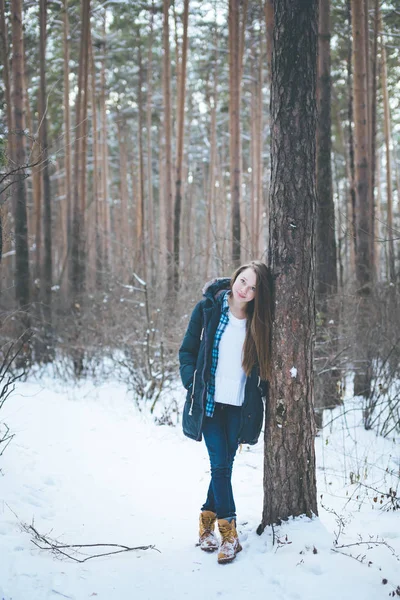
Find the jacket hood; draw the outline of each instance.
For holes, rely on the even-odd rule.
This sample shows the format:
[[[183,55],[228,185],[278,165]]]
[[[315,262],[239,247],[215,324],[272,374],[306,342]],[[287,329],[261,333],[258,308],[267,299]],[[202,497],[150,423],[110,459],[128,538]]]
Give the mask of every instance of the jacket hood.
[[[214,303],[221,296],[222,292],[226,291],[226,290],[230,289],[230,285],[231,279],[226,277],[224,278],[215,278],[207,282],[204,286],[202,292],[204,297],[210,300]]]

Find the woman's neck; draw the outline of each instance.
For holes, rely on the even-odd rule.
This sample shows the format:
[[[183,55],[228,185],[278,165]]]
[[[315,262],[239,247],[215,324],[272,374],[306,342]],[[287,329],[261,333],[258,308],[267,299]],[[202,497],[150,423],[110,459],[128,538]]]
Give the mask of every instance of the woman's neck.
[[[228,302],[231,313],[232,312],[233,316],[239,319],[244,319],[247,317],[246,312],[246,303],[239,303],[235,301],[235,299],[231,293],[229,294],[228,295]]]

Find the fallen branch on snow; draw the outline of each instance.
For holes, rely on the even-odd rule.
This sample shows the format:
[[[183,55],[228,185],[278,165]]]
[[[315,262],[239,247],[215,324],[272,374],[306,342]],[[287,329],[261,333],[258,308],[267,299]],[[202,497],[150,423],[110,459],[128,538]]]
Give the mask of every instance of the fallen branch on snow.
[[[146,550],[151,549],[160,552],[154,545],[131,547],[119,544],[114,544],[110,543],[106,544],[61,544],[56,540],[52,539],[45,535],[39,533],[33,524],[29,525],[21,523],[22,529],[26,532],[33,536],[32,543],[40,549],[49,551],[59,558],[65,557],[79,563],[83,563],[91,559],[104,556],[108,556],[125,552],[139,550]],[[85,555],[77,549],[90,548],[96,547],[107,548],[119,548],[109,552],[102,552],[97,554]],[[73,549],[76,555],[83,555],[83,558],[65,551]]]

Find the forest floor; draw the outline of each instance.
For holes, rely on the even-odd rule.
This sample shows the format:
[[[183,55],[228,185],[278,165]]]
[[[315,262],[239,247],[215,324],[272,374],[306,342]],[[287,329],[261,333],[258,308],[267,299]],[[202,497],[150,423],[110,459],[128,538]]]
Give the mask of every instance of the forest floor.
[[[216,554],[203,553],[196,545],[198,514],[208,485],[209,465],[205,447],[184,437],[179,427],[157,426],[148,413],[140,412],[120,383],[96,385],[88,380],[75,388],[52,378],[32,379],[19,384],[2,409],[1,416],[15,436],[0,460],[0,600],[82,600],[93,597],[102,600],[184,600],[266,598],[277,600],[352,599],[375,600],[390,597],[400,584],[400,511],[385,510],[388,499],[369,488],[385,493],[399,485],[400,445],[362,429],[361,412],[355,400],[349,398],[343,406],[326,415],[327,424],[316,440],[319,518],[297,518],[257,536],[262,508],[263,441],[252,447],[245,446],[235,460],[234,487],[238,513],[238,530],[244,550],[231,565],[218,566]],[[131,547],[154,545],[155,549],[137,550],[78,563],[34,546],[29,528],[31,524],[40,534],[64,544],[123,544]],[[113,551],[115,547],[82,549],[86,554]]]

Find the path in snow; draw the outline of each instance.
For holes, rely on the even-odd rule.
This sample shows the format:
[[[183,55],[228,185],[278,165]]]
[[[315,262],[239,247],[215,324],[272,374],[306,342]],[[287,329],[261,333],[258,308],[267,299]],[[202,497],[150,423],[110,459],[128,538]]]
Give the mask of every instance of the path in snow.
[[[373,600],[386,597],[400,583],[399,564],[384,547],[369,551],[368,560],[374,561],[370,568],[356,561],[332,552],[335,517],[321,507],[319,520],[297,519],[277,529],[276,533],[282,543],[273,548],[270,528],[260,538],[255,532],[260,520],[262,501],[262,441],[254,448],[245,447],[236,460],[234,479],[238,511],[238,527],[244,550],[232,565],[218,566],[215,554],[208,554],[195,547],[198,513],[208,485],[209,467],[204,446],[184,438],[179,428],[159,427],[137,411],[121,386],[108,384],[97,388],[88,383],[68,393],[56,388],[56,383],[47,381],[46,385],[30,382],[21,384],[3,408],[2,417],[16,435],[0,462],[0,600],[48,600],[97,598],[107,600],[199,600],[219,598],[234,600],[257,596],[282,600],[353,599]],[[358,432],[359,442],[346,456],[341,440],[355,434],[333,429],[317,439],[319,490],[324,505],[340,512],[347,501],[349,470],[368,463],[380,453],[384,465],[391,447],[390,442],[363,437],[366,432]],[[20,530],[18,519],[66,543],[119,543],[133,546],[153,544],[161,551],[150,550],[94,559],[83,564],[61,561],[34,547],[27,533]],[[358,532],[368,539],[368,533],[384,535],[400,554],[399,514],[383,513],[363,504],[361,512],[352,501],[345,514],[353,519],[342,541],[354,541]],[[390,581],[386,586],[380,582],[384,576]],[[367,452],[375,442],[379,449]]]

